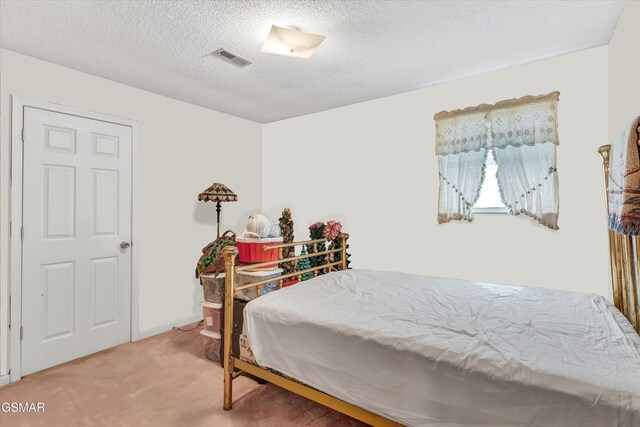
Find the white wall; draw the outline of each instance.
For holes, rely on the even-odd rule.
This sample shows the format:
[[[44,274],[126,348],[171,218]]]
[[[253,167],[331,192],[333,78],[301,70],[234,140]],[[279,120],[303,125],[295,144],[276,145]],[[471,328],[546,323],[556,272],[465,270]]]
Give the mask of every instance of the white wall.
[[[640,1],[627,1],[625,5],[617,26],[608,47],[609,114],[609,124],[608,137],[609,142],[634,118],[640,115]]]
[[[413,272],[431,275],[599,293],[610,297],[601,165],[595,149],[607,141],[607,47],[601,47],[531,64],[495,71],[482,75],[337,109],[265,125],[263,129],[262,201],[264,210],[275,216],[285,204],[291,207],[298,240],[309,235],[305,227],[317,220],[340,219],[351,238],[353,267]],[[459,222],[437,225],[438,176],[433,115],[437,112],[528,95],[544,94],[556,90],[560,90],[558,163],[560,186],[560,231],[553,231],[538,225],[525,216],[477,216],[473,223]]]
[[[239,202],[223,204],[223,228],[241,228],[247,215],[258,210],[261,204],[260,185],[260,151],[261,129],[259,124],[182,102],[5,50],[0,50],[0,118],[1,122],[0,177],[0,248],[1,358],[0,374],[7,373],[8,288],[7,284],[9,143],[10,139],[10,95],[19,95],[136,120],[139,124],[139,196],[137,201],[139,238],[134,247],[139,254],[140,280],[140,328],[142,332],[199,313],[202,290],[192,275],[201,248],[215,236],[215,206],[211,203],[197,203],[197,195],[215,180],[226,184],[239,195]],[[240,172],[235,166],[241,161],[243,167]]]
[[[7,266],[10,95],[20,95],[136,120],[140,129],[139,165],[140,195],[138,202],[140,240],[135,247],[140,253],[140,330],[144,332],[199,312],[200,289],[191,274],[200,249],[214,233],[214,206],[196,203],[196,195],[212,181],[221,181],[238,193],[241,201],[223,206],[223,228],[241,229],[246,216],[262,207],[275,219],[285,205],[293,209],[297,239],[308,236],[307,226],[317,220],[339,219],[350,233],[354,267],[383,269],[599,293],[610,297],[601,173],[596,148],[607,142],[635,114],[640,114],[640,57],[640,3],[628,1],[609,47],[602,47],[333,110],[263,126],[5,50],[0,52],[0,375],[7,372],[8,273]],[[525,217],[477,216],[473,223],[436,224],[438,182],[432,117],[434,112],[556,90],[560,90],[559,117],[560,228],[557,233],[537,225]],[[233,166],[241,159],[244,166],[240,173]]]

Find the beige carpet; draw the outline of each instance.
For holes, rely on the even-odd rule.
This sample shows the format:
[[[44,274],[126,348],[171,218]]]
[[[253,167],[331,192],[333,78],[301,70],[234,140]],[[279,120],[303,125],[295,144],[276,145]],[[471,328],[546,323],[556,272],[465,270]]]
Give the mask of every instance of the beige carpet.
[[[0,413],[1,427],[28,426],[204,426],[210,427],[227,426],[363,426],[359,422],[271,384],[259,385],[253,380],[242,377],[234,380],[234,409],[228,412],[222,411],[222,370],[219,365],[204,358],[202,340],[198,329],[188,332],[172,331],[134,343],[130,343],[28,376],[16,383],[0,388],[0,402],[45,402],[45,413]]]

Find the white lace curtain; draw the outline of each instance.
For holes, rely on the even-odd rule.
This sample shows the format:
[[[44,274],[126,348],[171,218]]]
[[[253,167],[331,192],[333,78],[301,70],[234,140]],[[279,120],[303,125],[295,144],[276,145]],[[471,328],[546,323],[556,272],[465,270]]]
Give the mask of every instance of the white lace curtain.
[[[472,220],[471,208],[479,196],[484,177],[484,167],[487,151],[486,146],[488,135],[484,112],[472,114],[455,116],[436,121],[436,130],[437,136],[436,153],[439,157],[440,184],[438,218],[439,223],[447,222],[451,220]]]
[[[442,223],[452,220],[472,220],[471,208],[478,199],[484,178],[487,151],[492,151],[498,167],[497,179],[503,203],[509,208],[510,213],[516,215],[523,213],[552,229],[557,229],[559,200],[556,163],[557,127],[557,104],[559,92],[538,97],[527,97],[450,112],[436,113],[436,153],[439,157],[440,191],[439,195],[438,222]]]

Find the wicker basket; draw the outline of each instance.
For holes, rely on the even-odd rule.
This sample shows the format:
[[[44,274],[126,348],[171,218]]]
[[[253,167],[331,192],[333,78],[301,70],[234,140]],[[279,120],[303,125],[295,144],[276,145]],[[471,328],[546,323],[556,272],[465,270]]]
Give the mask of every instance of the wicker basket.
[[[203,289],[204,297],[205,301],[220,304],[224,301],[225,273],[219,273],[217,277],[214,277],[214,274],[201,274],[200,278]]]

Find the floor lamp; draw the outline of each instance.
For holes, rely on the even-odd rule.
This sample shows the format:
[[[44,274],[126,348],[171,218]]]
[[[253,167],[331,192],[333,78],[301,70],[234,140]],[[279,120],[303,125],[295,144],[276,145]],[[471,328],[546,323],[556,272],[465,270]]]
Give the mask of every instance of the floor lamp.
[[[217,240],[220,236],[220,224],[221,202],[234,202],[238,200],[237,195],[223,184],[217,183],[213,183],[211,186],[198,195],[198,200],[206,202],[211,201],[216,202],[217,222]]]

